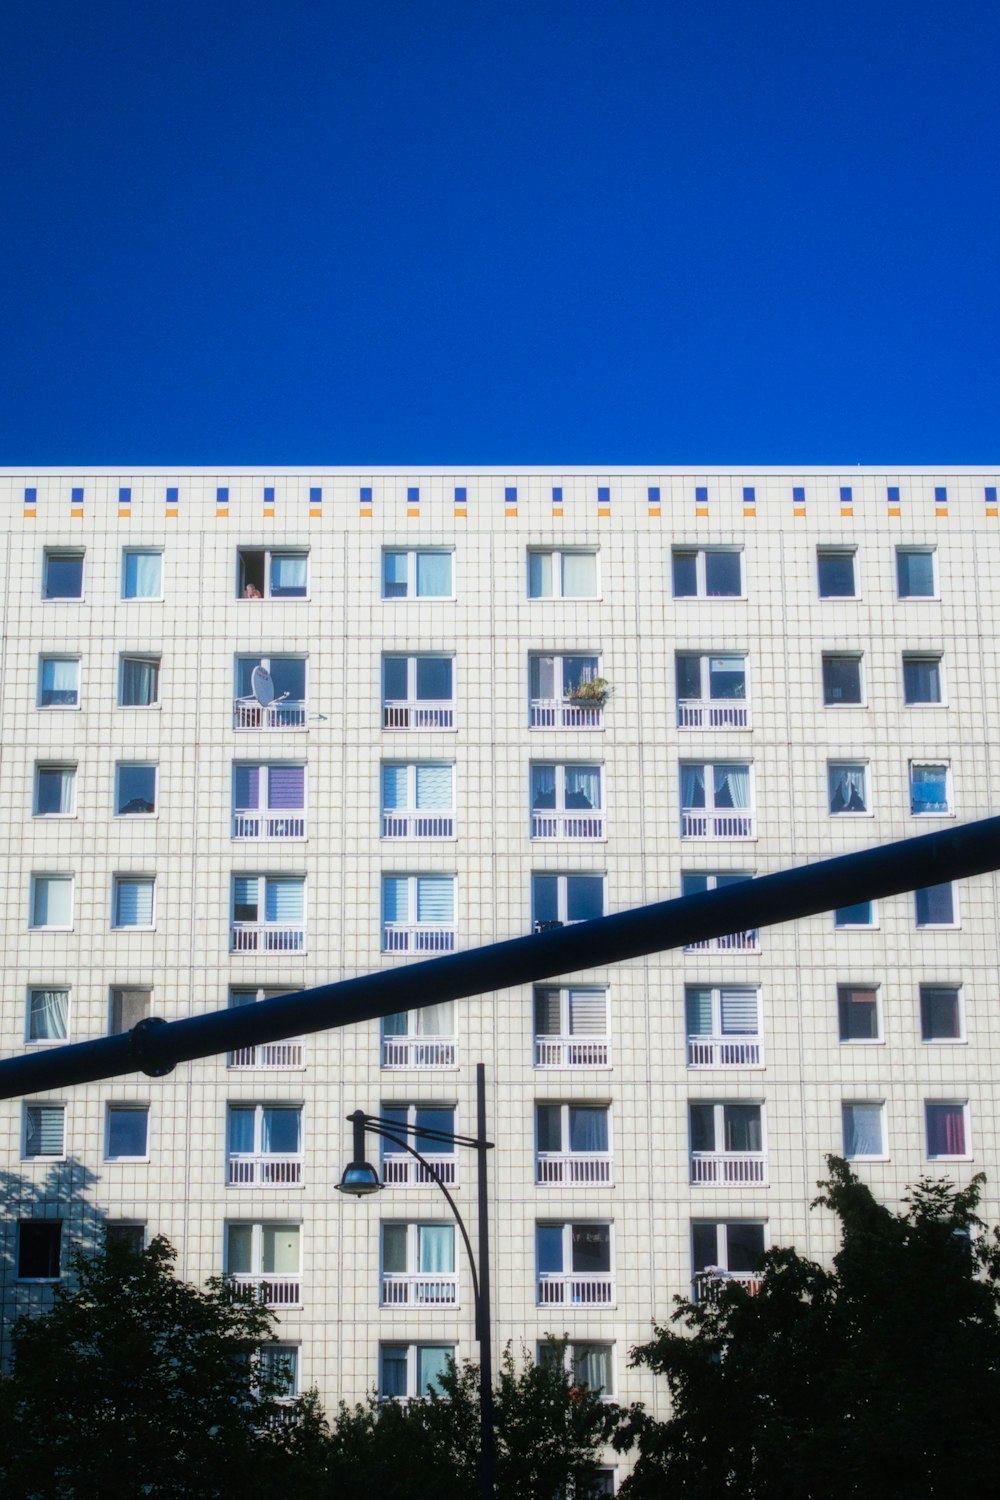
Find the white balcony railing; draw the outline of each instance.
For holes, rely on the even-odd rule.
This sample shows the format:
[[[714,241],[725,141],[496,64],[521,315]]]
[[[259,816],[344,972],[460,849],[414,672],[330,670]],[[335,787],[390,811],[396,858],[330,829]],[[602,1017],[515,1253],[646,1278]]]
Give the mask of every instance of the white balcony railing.
[[[688,1038],[688,1066],[692,1068],[724,1068],[759,1067],[763,1065],[761,1038],[754,1036],[719,1036],[695,1035]]]
[[[382,839],[451,839],[455,837],[454,829],[455,821],[453,811],[422,812],[391,810],[382,810]]]
[[[437,1069],[454,1067],[456,1054],[455,1038],[410,1036],[384,1036],[382,1047],[382,1068],[395,1068]]]
[[[278,839],[303,839],[306,835],[306,824],[304,812],[300,811],[275,812],[271,811],[236,811],[233,815],[232,839],[237,840]]]
[[[243,1155],[230,1157],[228,1161],[228,1185],[267,1187],[296,1186],[301,1183],[302,1160],[300,1155]]]
[[[253,699],[234,699],[233,728],[242,731],[266,731],[288,729],[305,729],[307,720],[306,703],[299,701],[285,700],[263,705]]]
[[[533,699],[530,703],[529,727],[533,729],[540,728],[581,729],[603,729],[603,705],[569,700],[543,699]]]
[[[611,1306],[614,1300],[613,1278],[610,1273],[577,1274],[573,1273],[540,1273],[538,1277],[538,1306]]]
[[[531,817],[531,838],[536,840],[551,839],[578,839],[583,840],[604,839],[604,818],[601,810],[587,812],[545,812],[533,811]]]
[[[253,1292],[254,1299],[270,1307],[292,1308],[302,1306],[300,1277],[265,1273],[254,1275],[235,1274],[231,1278],[235,1286],[243,1292]]]
[[[292,1039],[238,1049],[228,1054],[227,1067],[231,1069],[268,1069],[272,1070],[297,1069],[303,1067],[303,1044],[301,1039]]]
[[[759,931],[754,929],[726,935],[687,945],[683,949],[684,953],[705,952],[759,952]]]
[[[739,839],[749,839],[755,837],[755,818],[752,812],[732,810],[720,811],[699,809],[682,811],[681,837],[688,839],[728,840]]]
[[[383,707],[383,728],[388,729],[425,730],[449,730],[454,728],[454,705],[452,701],[410,700],[399,700],[385,703]]]
[[[741,1152],[709,1153],[694,1152],[691,1157],[691,1183],[697,1185],[761,1185],[767,1181],[767,1160],[764,1153]]]
[[[748,703],[740,700],[683,700],[678,700],[678,728],[747,729],[750,721]]]
[[[383,1157],[382,1168],[384,1186],[433,1186],[436,1181],[422,1163],[408,1155],[387,1155]],[[457,1163],[455,1155],[423,1153],[427,1162],[434,1170],[443,1183],[450,1186],[457,1182]]]
[[[608,1185],[612,1179],[612,1159],[609,1153],[539,1153],[536,1162],[536,1182],[540,1185]]]
[[[606,1037],[581,1037],[537,1036],[535,1040],[535,1066],[539,1068],[572,1068],[605,1067],[610,1066],[610,1039]]]
[[[456,938],[455,927],[441,924],[387,924],[383,924],[382,951],[386,953],[438,953],[454,951]]]
[[[300,925],[291,926],[282,924],[251,922],[233,922],[231,937],[231,952],[239,953],[282,952],[286,953],[305,952],[305,928]]]
[[[720,1269],[708,1270],[696,1274],[692,1283],[692,1300],[699,1303],[714,1302],[726,1284],[734,1282],[742,1286],[749,1295],[757,1295],[762,1279],[760,1273],[732,1272]]]
[[[396,1307],[455,1307],[457,1303],[457,1277],[453,1274],[412,1274],[382,1272],[382,1305]]]

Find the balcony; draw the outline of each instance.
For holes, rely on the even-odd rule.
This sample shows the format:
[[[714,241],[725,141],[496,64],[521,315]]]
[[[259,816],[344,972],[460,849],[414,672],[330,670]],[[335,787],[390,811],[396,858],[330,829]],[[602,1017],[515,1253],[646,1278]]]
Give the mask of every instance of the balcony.
[[[383,924],[382,952],[395,954],[418,953],[422,954],[451,952],[455,950],[456,934],[453,926],[426,923],[406,924]]]
[[[228,1069],[267,1069],[271,1070],[300,1069],[303,1065],[303,1044],[301,1039],[292,1039],[239,1049],[228,1054],[227,1065]]]
[[[610,1273],[577,1274],[573,1273],[539,1273],[537,1289],[539,1306],[553,1307],[587,1306],[612,1306],[614,1299],[613,1277]]]
[[[612,1159],[609,1153],[539,1153],[536,1162],[536,1183],[543,1186],[610,1185],[612,1178]]]
[[[535,1067],[540,1068],[581,1068],[610,1066],[610,1039],[606,1037],[581,1037],[537,1036],[535,1040]]]
[[[456,1044],[454,1038],[409,1036],[385,1036],[382,1040],[382,1067],[389,1069],[432,1069],[453,1068],[456,1064]]]
[[[382,1272],[381,1306],[402,1307],[457,1307],[457,1278],[455,1274],[419,1274]]]
[[[455,837],[453,812],[448,811],[428,812],[386,811],[382,812],[382,839],[451,839]]]
[[[532,699],[530,703],[529,728],[534,729],[603,729],[603,705],[569,700],[543,699]]]
[[[682,811],[681,837],[685,839],[728,840],[742,840],[755,838],[755,815],[751,812],[732,810],[723,811],[699,809]]]
[[[246,1155],[242,1156],[231,1156],[228,1161],[228,1185],[236,1186],[276,1187],[301,1185],[302,1159],[300,1155],[289,1156],[267,1155]]]
[[[401,1186],[406,1187],[434,1185],[435,1180],[422,1163],[408,1155],[387,1155],[383,1157],[382,1168],[384,1186]],[[457,1164],[455,1155],[424,1153],[425,1159],[445,1185],[454,1185],[457,1180]]]
[[[604,838],[604,822],[603,811],[585,812],[545,812],[533,811],[531,817],[531,838],[537,840],[591,840]]]
[[[306,835],[306,822],[304,812],[298,811],[275,812],[271,811],[236,811],[233,816],[232,839],[237,840],[280,839],[304,839]]]
[[[753,1036],[723,1036],[693,1035],[688,1038],[688,1067],[705,1069],[720,1068],[762,1067],[763,1061],[761,1038]]]
[[[749,706],[745,700],[721,699],[698,700],[682,699],[678,701],[677,723],[679,728],[730,729],[748,729],[750,724]]]
[[[230,1277],[234,1285],[241,1292],[252,1294],[252,1299],[272,1308],[294,1308],[302,1305],[300,1276],[268,1274],[247,1275],[237,1274]]]
[[[233,707],[233,728],[239,731],[265,731],[306,728],[307,712],[305,702],[286,700],[263,705],[254,699],[236,698]]]
[[[383,728],[391,730],[450,730],[454,728],[454,705],[452,701],[412,700],[396,700],[383,704]]]
[[[702,942],[685,945],[683,952],[687,953],[718,952],[759,952],[759,931],[754,929],[709,939]]]
[[[249,922],[233,922],[231,936],[231,952],[236,953],[300,953],[306,951],[305,929],[300,925],[291,926],[271,923]]]
[[[765,1153],[746,1152],[704,1153],[695,1151],[691,1156],[691,1183],[695,1185],[734,1186],[758,1186],[767,1182],[767,1161]]]
[[[692,1300],[697,1303],[711,1303],[717,1301],[720,1292],[728,1283],[735,1283],[743,1287],[750,1296],[757,1295],[763,1278],[759,1273],[726,1271],[720,1268],[698,1272],[692,1281]]]

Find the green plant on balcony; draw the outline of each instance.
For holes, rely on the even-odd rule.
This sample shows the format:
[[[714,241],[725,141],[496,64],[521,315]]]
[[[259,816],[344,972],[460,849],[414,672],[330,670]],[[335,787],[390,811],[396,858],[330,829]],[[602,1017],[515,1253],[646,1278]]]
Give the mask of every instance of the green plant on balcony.
[[[598,676],[581,682],[567,694],[566,702],[588,706],[603,707],[611,695],[613,689],[607,679]]]

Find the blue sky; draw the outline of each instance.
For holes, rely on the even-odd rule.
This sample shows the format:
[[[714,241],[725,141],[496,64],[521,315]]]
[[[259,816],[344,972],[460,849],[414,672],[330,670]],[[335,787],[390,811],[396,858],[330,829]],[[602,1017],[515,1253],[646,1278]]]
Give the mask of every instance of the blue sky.
[[[808,0],[238,0],[5,0],[0,17],[0,464],[116,464],[986,463],[1000,459],[996,367],[1000,328],[1000,9],[993,0],[849,0],[822,6]]]

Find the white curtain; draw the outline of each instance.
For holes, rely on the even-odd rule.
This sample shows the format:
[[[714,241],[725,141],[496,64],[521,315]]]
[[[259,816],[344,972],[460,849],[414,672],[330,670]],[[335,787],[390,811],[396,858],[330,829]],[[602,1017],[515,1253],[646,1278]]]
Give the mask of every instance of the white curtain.
[[[594,598],[597,592],[597,576],[596,555],[592,553],[569,553],[562,554],[563,584],[563,597]]]
[[[160,552],[127,552],[125,559],[125,594],[127,598],[158,598],[161,593],[161,574],[162,558]]]
[[[418,1229],[419,1255],[419,1271],[451,1275],[454,1271],[454,1226],[442,1226],[420,1225]]]
[[[149,706],[157,702],[158,684],[159,662],[134,658],[124,658],[122,665],[122,703],[126,706]]]
[[[874,1104],[843,1105],[844,1152],[847,1158],[882,1155],[882,1110],[880,1105]]]
[[[444,1036],[449,1037],[454,1035],[454,1011],[453,1002],[449,1001],[425,1007],[416,1013],[416,1031],[418,1035],[429,1036]]]
[[[67,1035],[69,991],[58,989],[36,989],[31,991],[29,1033],[31,1040],[49,1040],[64,1039]]]
[[[33,910],[33,926],[38,927],[69,927],[72,919],[72,876],[40,876],[35,878]]]
[[[861,766],[840,765],[831,767],[829,776],[830,788],[830,813],[847,812],[866,812],[865,781],[865,769]]]
[[[417,553],[416,570],[417,594],[421,597],[449,597],[452,592],[452,555],[446,551],[433,553]]]
[[[571,810],[592,810],[600,807],[600,771],[599,767],[567,766],[565,770],[565,807]]]
[[[716,807],[748,808],[750,804],[750,778],[749,767],[745,765],[730,765],[716,768],[714,774],[715,802]]]
[[[569,1145],[571,1151],[583,1153],[599,1153],[608,1151],[608,1112],[607,1108],[571,1107],[569,1111]]]
[[[529,597],[551,597],[553,593],[553,554],[548,552],[530,552],[528,558],[529,580]]]
[[[554,808],[556,800],[556,768],[552,765],[534,765],[531,769],[531,793],[533,810],[545,810]]]
[[[307,557],[303,555],[292,555],[276,554],[271,558],[271,594],[277,596],[305,596],[307,581]]]
[[[681,801],[683,809],[701,808],[705,807],[705,784],[704,767],[697,765],[681,765]]]

